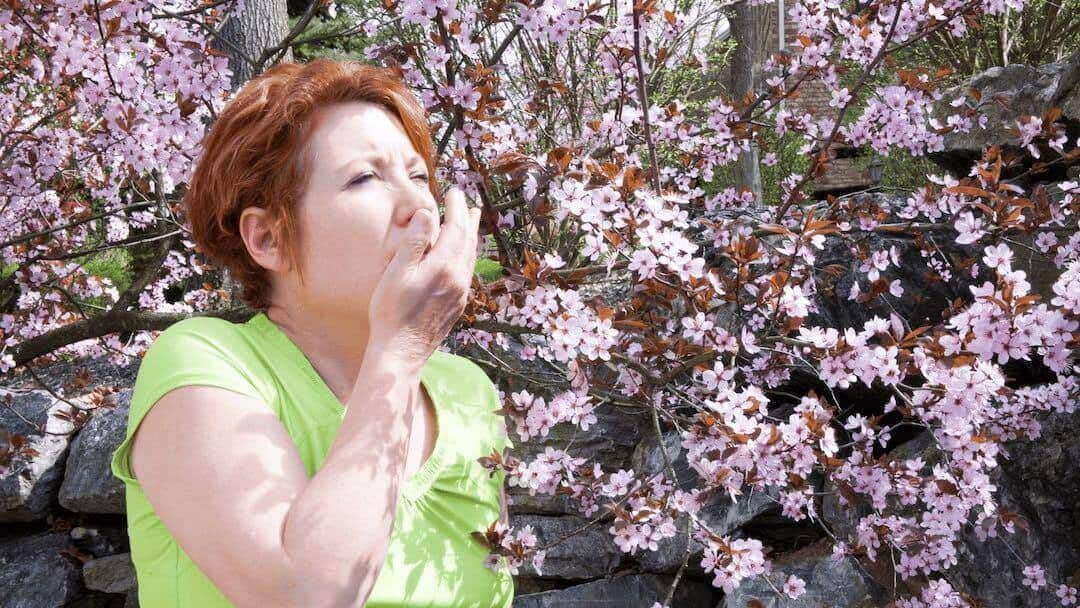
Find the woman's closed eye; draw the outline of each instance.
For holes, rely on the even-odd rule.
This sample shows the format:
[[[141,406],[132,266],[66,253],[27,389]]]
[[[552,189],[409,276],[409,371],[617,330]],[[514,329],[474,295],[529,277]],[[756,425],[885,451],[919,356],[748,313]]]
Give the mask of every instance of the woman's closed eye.
[[[349,184],[349,186],[358,185],[362,184],[368,180],[368,178],[375,177],[375,173],[364,173],[354,178]],[[417,180],[426,185],[428,181],[428,175],[425,173],[411,175],[411,179]]]
[[[354,178],[349,184],[349,186],[357,185],[361,184],[369,179],[375,175],[371,173],[364,173]]]

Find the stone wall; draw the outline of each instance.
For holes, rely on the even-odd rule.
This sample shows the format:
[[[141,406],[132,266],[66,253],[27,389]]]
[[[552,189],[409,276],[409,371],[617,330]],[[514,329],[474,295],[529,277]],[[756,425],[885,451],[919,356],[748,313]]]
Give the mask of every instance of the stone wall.
[[[26,466],[16,467],[0,479],[0,606],[7,608],[97,607],[126,608],[137,606],[134,573],[128,552],[122,483],[110,474],[109,458],[124,435],[130,391],[138,365],[118,369],[100,360],[57,364],[34,370],[53,387],[65,387],[62,399],[36,387],[27,374],[5,377],[0,394],[0,427],[27,436],[38,455]],[[952,575],[964,590],[986,600],[986,608],[1035,607],[1044,596],[1025,593],[1012,551],[1042,564],[1056,581],[1080,576],[1080,474],[1074,464],[1080,457],[1074,438],[1080,430],[1080,414],[1056,416],[1047,422],[1044,441],[1014,445],[996,477],[1002,503],[1031,521],[1031,531],[1009,538],[982,543],[973,537],[965,539],[963,558],[979,568],[956,568]],[[630,556],[617,550],[603,522],[549,550],[542,576],[527,566],[517,575],[515,607],[618,606],[647,607],[664,596],[687,548],[682,534],[661,543],[659,550]],[[806,606],[846,608],[884,606],[891,591],[892,572],[853,560],[832,561],[826,535],[813,524],[797,524],[780,517],[772,496],[756,494],[734,502],[719,496],[703,508],[703,518],[716,532],[759,537],[769,546],[776,570],[801,576],[807,581]],[[572,431],[560,424],[544,442],[519,442],[512,454],[527,459],[549,445],[597,460],[607,469],[626,468],[651,473],[662,467],[658,443],[644,414],[599,408],[599,422],[587,431]],[[695,542],[674,605],[695,608],[741,608],[757,597],[767,606],[776,606],[774,594],[759,582],[746,583],[727,597],[708,583],[712,579],[700,567],[702,547]],[[532,525],[542,544],[586,523],[562,498],[535,496],[510,488],[512,525]],[[668,454],[680,453],[674,462],[681,486],[689,488],[695,481],[675,432],[663,438]],[[832,530],[844,531],[855,516],[826,499],[819,509]],[[932,463],[935,451],[918,435],[896,449],[899,456],[921,455]],[[80,428],[62,419],[76,406],[89,414]]]
[[[0,429],[25,436],[38,455],[18,464],[0,478],[0,606],[7,608],[49,608],[62,606],[116,608],[135,606],[135,576],[129,556],[124,513],[124,485],[110,473],[110,457],[125,435],[127,407],[138,364],[120,369],[102,360],[57,364],[33,370],[53,392],[42,389],[26,371],[0,379]]]

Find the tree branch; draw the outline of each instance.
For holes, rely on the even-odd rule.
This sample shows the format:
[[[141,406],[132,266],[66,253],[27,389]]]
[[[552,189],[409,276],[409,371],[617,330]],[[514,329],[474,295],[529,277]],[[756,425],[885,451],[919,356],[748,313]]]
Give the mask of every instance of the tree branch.
[[[140,311],[111,312],[59,327],[24,341],[12,348],[10,352],[17,366],[26,364],[36,358],[68,345],[89,339],[97,338],[116,333],[129,333],[139,331],[160,331],[183,319],[203,316],[221,318],[235,322],[244,322],[252,316],[250,309],[239,307],[194,314],[180,313],[163,313]]]

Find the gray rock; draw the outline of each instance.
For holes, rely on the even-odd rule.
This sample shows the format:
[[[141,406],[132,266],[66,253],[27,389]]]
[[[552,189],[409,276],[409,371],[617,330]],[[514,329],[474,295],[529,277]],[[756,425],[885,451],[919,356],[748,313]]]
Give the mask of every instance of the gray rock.
[[[762,577],[744,580],[740,586],[724,598],[721,608],[745,608],[751,600],[758,600],[765,608],[870,608],[885,605],[887,599],[883,589],[864,573],[855,560],[849,557],[839,560],[832,559],[830,546],[827,540],[821,540],[814,544],[794,552],[780,556],[772,561],[772,571],[766,576],[778,590],[791,575],[799,576],[806,584],[806,592],[797,599],[779,596]]]
[[[1052,590],[1031,591],[1022,585],[1024,565],[1038,564],[1046,568],[1046,581],[1074,581],[1080,570],[1080,473],[1075,463],[1080,462],[1080,442],[1075,440],[1080,432],[1080,411],[1072,414],[1054,414],[1043,423],[1043,436],[1035,441],[1018,441],[1007,444],[1010,458],[999,460],[999,468],[991,477],[999,489],[998,495],[1000,507],[1019,514],[1030,528],[1026,531],[1020,529],[1014,534],[1000,533],[1000,537],[981,541],[972,530],[965,533],[958,557],[960,564],[977,564],[978,568],[956,567],[950,577],[955,587],[986,602],[988,608],[1034,608],[1048,605],[1048,596],[1055,600]]]
[[[133,386],[141,358],[133,358],[125,364],[117,365],[111,362],[108,357],[88,358],[52,362],[34,367],[34,372],[43,383],[65,397],[77,396],[103,386],[110,386],[120,388]],[[40,389],[41,385],[23,366],[0,374],[0,385],[13,389]]]
[[[874,513],[868,500],[860,494],[856,503],[843,503],[839,498],[836,486],[830,480],[826,485],[820,508],[821,517],[834,535],[841,539],[853,537],[861,518]],[[922,457],[928,469],[942,461],[942,453],[937,449],[930,435],[924,432],[899,446],[889,453],[889,459],[895,461]]]
[[[64,606],[80,594],[79,569],[70,559],[61,554],[61,550],[71,546],[67,535],[62,533],[43,532],[25,536],[9,536],[0,541],[0,606],[7,608],[43,608]]]
[[[0,399],[6,402],[0,405],[0,427],[13,434],[24,436],[30,448],[37,452],[32,458],[18,457],[9,471],[0,476],[0,522],[23,522],[43,519],[63,476],[63,467],[74,426],[69,422],[57,417],[58,413],[72,411],[71,406],[43,391],[33,390],[17,392],[0,387]]]
[[[760,515],[776,508],[775,497],[758,492],[747,493],[734,502],[725,494],[714,494],[702,508],[700,518],[714,531],[721,534],[731,533]],[[687,519],[683,516],[676,520],[676,526],[680,531],[676,536],[659,541],[657,551],[639,551],[632,558],[647,572],[674,573],[681,564],[688,543],[684,532]],[[664,466],[654,434],[646,426],[643,437],[631,455],[629,463],[614,463],[617,468],[632,468],[637,472],[647,475],[655,473]],[[676,432],[669,432],[665,437],[666,450],[676,469],[676,473],[685,489],[693,488],[698,477],[686,461],[686,453]],[[540,498],[511,492],[514,501],[513,510],[517,513],[539,509],[547,511],[555,501],[547,500],[519,500],[519,498]],[[705,547],[699,542],[691,539],[693,546],[687,570],[704,576],[700,561]],[[617,418],[607,419],[597,414],[602,423],[589,429],[608,430],[621,420]],[[604,532],[602,541],[614,551],[619,551],[610,540],[610,535]],[[574,442],[571,451],[575,456],[581,454],[580,440]],[[565,497],[559,496],[555,499],[569,510],[573,508]],[[578,518],[546,518],[539,521],[571,521]],[[552,571],[546,560],[543,569],[545,577]],[[584,553],[594,560],[595,547]],[[595,574],[579,574],[573,578],[584,578]],[[618,470],[608,463],[604,470]],[[639,433],[641,428],[635,424],[632,432]],[[596,568],[594,564],[588,564],[586,572]],[[551,560],[553,554],[549,552],[547,560]]]
[[[69,535],[74,545],[81,552],[95,558],[106,557],[127,551],[129,540],[126,526],[122,525],[111,525],[105,524],[91,527],[87,526],[75,526],[69,531]]]
[[[687,450],[682,447],[682,437],[678,431],[669,431],[664,434],[664,449],[675,471],[678,487],[685,491],[689,491],[700,484],[700,477],[690,466],[686,458]],[[635,471],[650,476],[660,472],[664,470],[664,458],[660,451],[659,443],[652,429],[647,429],[642,440],[632,454],[631,465]]]
[[[775,492],[771,495],[756,491],[752,493],[747,492],[733,502],[726,494],[718,493],[711,496],[698,513],[699,519],[715,533],[723,535],[733,533],[767,512],[774,511],[776,507]],[[635,559],[645,571],[664,573],[675,573],[680,566],[687,548],[687,541],[685,530],[687,516],[681,515],[676,520],[676,527],[679,532],[673,537],[658,541],[656,551],[639,551]],[[686,571],[697,576],[707,576],[700,564],[706,546],[696,539],[690,538],[691,551]]]
[[[1047,605],[1047,592],[1031,592],[1022,583],[1024,565],[1038,564],[1045,568],[1047,581],[1068,581],[1080,573],[1080,476],[1075,465],[1080,459],[1080,444],[1074,439],[1080,431],[1080,411],[1072,414],[1053,414],[1043,423],[1043,436],[1035,441],[1021,440],[1005,444],[1010,458],[1000,458],[998,467],[991,474],[1000,508],[1018,514],[1029,529],[1010,534],[999,532],[1000,537],[981,540],[970,526],[962,533],[958,551],[958,565],[947,572],[948,578],[955,588],[982,601],[985,608],[1035,608]],[[822,501],[822,517],[837,536],[843,538],[852,534],[860,517],[871,512],[867,505],[840,505],[831,490]],[[943,455],[927,434],[923,434],[893,451],[891,458],[906,460],[921,455],[928,468],[941,461]],[[883,586],[890,585],[893,577],[889,564],[863,563]]]
[[[523,442],[515,432],[513,422],[507,416],[507,428],[514,446],[507,453],[518,459],[528,461],[545,452],[547,447],[565,450],[574,457],[585,457],[600,463],[605,471],[616,472],[620,469],[630,469],[633,451],[643,435],[648,419],[644,413],[619,411],[610,405],[603,405],[593,410],[598,422],[585,431],[570,423],[561,423],[554,426],[547,436],[537,436]],[[580,514],[575,501],[562,494],[549,495],[543,494],[530,495],[528,489],[507,485],[506,493],[513,510],[520,513]],[[506,348],[493,347],[501,359],[518,374],[534,378],[550,378],[555,385],[566,380],[559,373],[537,359],[529,360],[523,359],[520,354],[524,345],[519,337],[509,335]],[[461,355],[489,360],[490,356],[470,345],[462,348]],[[511,377],[503,391],[512,392],[524,389]],[[535,387],[529,386],[530,392],[535,392]]]
[[[564,589],[516,596],[513,603],[513,608],[650,608],[654,602],[663,601],[674,577],[643,574],[630,575],[598,580]],[[683,577],[676,590],[671,606],[681,608],[712,608],[721,593],[706,583]]]
[[[137,586],[129,591],[125,597],[124,608],[139,608],[138,595],[138,591]]]
[[[638,563],[643,570],[650,572],[674,574],[681,565],[687,548],[686,526],[688,517],[681,514],[675,521],[677,532],[675,536],[661,540],[657,542],[658,549],[654,551],[640,550],[631,558]],[[686,572],[701,576],[705,574],[699,563],[705,547],[695,539],[690,539],[692,550],[687,562],[687,568]]]
[[[712,531],[718,534],[729,534],[741,528],[767,512],[777,510],[778,491],[774,488],[770,488],[769,492],[747,490],[734,501],[726,494],[722,493],[715,494],[702,506],[699,516]]]
[[[606,472],[616,472],[620,469],[630,469],[633,454],[649,423],[647,415],[639,411],[624,411],[606,403],[593,410],[598,422],[585,431],[570,423],[561,423],[553,427],[547,437],[536,437],[524,442],[514,436],[511,423],[509,431],[515,447],[507,451],[518,459],[528,461],[543,453],[547,447],[565,450],[574,457],[584,457],[590,462],[599,462]],[[507,488],[507,494],[517,512],[560,514],[580,514],[574,501],[563,495],[552,496],[538,493],[530,497],[528,490],[514,486]]]
[[[639,552],[635,558],[643,569],[652,572],[674,573],[682,563],[687,545],[686,533],[687,516],[681,514],[676,520],[676,527],[679,532],[673,537],[658,541],[658,550]],[[680,488],[687,491],[700,484],[700,477],[689,465],[686,458],[688,452],[681,446],[682,440],[680,434],[674,430],[664,434],[664,448],[672,464]],[[652,475],[664,469],[664,460],[654,433],[648,432],[633,454],[632,464],[635,471],[640,471],[646,475]],[[697,540],[690,540],[694,547],[688,562],[688,569],[702,572],[699,563],[703,547]]]
[[[550,514],[556,515],[580,513],[575,501],[564,495],[558,494],[552,496],[539,493],[531,497],[526,490],[516,487],[507,486],[506,492],[510,508],[518,512]]]
[[[979,90],[984,101],[996,95],[1002,95],[1003,103],[992,102],[982,108],[987,118],[985,129],[976,127],[968,133],[950,133],[945,136],[944,150],[930,155],[932,160],[956,175],[966,175],[973,161],[981,158],[984,147],[994,144],[1004,144],[1016,150],[1017,137],[1010,131],[1022,115],[1039,116],[1052,107],[1060,107],[1062,111],[1060,121],[1066,124],[1069,137],[1065,150],[1074,146],[1080,127],[1080,51],[1064,61],[1039,66],[1015,65],[989,68],[963,85],[947,90],[937,105],[941,116],[956,112],[947,103],[966,93],[969,87]]]
[[[110,466],[113,453],[125,437],[131,390],[125,390],[113,396],[118,407],[100,407],[95,409],[89,422],[80,430],[72,444],[64,477],[59,493],[59,502],[66,509],[77,512],[90,513],[125,513],[125,493],[124,484],[112,474]]]
[[[1053,285],[1063,273],[1064,269],[1056,267],[1052,258],[1042,253],[1035,245],[1037,232],[1017,235],[1009,238],[1016,243],[1008,244],[1014,255],[1012,266],[1013,270],[1023,270],[1026,274],[1026,279],[1031,285],[1031,293],[1039,295],[1042,302],[1049,303],[1057,295],[1053,291]],[[1064,235],[1058,234],[1059,241],[1065,241]]]
[[[822,251],[816,253],[815,267],[823,269],[830,266],[841,269],[838,277],[833,277],[823,272],[818,275],[819,290],[814,300],[818,310],[807,319],[807,324],[841,329],[851,327],[862,329],[864,323],[874,317],[889,319],[894,312],[909,323],[912,328],[940,321],[944,310],[957,298],[971,300],[969,285],[977,282],[968,275],[954,275],[949,281],[935,279],[919,245],[910,235],[873,233],[853,235],[858,244],[849,244],[849,239],[830,234]],[[902,297],[895,297],[888,293],[866,302],[857,302],[848,299],[853,283],[858,279],[861,292],[866,293],[871,289],[864,273],[859,272],[860,252],[866,255],[879,251],[887,252],[893,247],[897,248],[899,266],[891,264],[882,277],[889,281],[899,279],[905,291]],[[981,258],[981,251],[969,246],[958,245],[951,236],[930,234],[934,243],[927,243],[927,247],[946,257],[953,266],[968,258]],[[901,209],[907,196],[872,194],[855,198],[859,203],[871,203],[887,211]],[[889,222],[905,221],[894,216]]]
[[[136,575],[130,553],[124,553],[90,560],[83,565],[82,575],[86,588],[107,593],[126,593],[136,585]]]
[[[540,574],[543,578],[586,579],[611,574],[619,566],[623,553],[614,543],[608,530],[610,523],[599,522],[572,536],[547,550]],[[511,516],[511,525],[515,528],[531,525],[539,543],[546,544],[554,541],[587,523],[589,520],[574,516],[551,516],[522,514]],[[519,570],[520,576],[531,577],[538,576],[529,560]]]
[[[82,596],[70,603],[64,605],[64,608],[117,608],[117,599],[109,595],[95,592],[92,592]]]

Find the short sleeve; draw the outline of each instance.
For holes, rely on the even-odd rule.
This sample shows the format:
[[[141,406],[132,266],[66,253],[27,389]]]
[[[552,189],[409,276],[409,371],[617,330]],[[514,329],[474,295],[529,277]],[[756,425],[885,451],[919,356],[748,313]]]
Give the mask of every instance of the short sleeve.
[[[131,396],[125,437],[112,456],[111,469],[115,476],[127,483],[136,483],[129,459],[133,436],[139,425],[154,404],[169,391],[186,385],[202,385],[219,387],[259,399],[265,398],[257,388],[257,384],[232,351],[229,333],[233,331],[228,321],[208,318],[191,318],[175,324],[159,334],[142,359]]]

